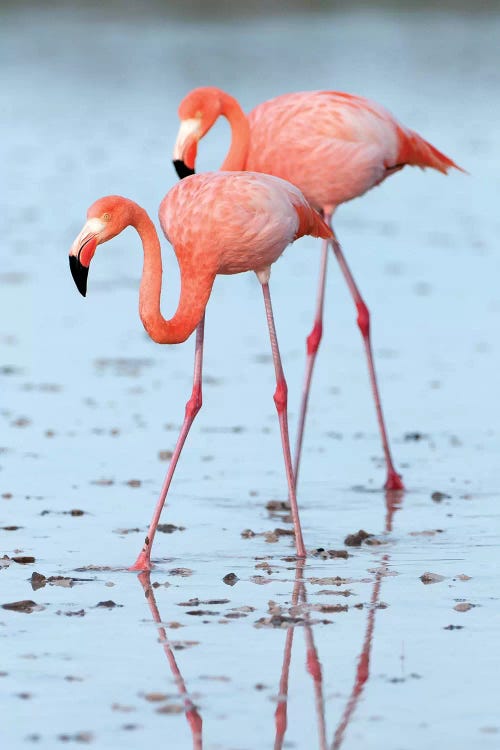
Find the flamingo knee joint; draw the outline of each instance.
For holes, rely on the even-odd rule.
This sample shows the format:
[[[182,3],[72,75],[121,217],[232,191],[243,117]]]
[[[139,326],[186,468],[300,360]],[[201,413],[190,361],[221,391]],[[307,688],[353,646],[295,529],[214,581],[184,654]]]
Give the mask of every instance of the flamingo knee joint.
[[[282,413],[286,409],[287,405],[287,397],[288,391],[286,382],[284,379],[280,379],[277,384],[276,389],[274,395],[274,400],[278,413]]]
[[[364,337],[368,337],[370,332],[370,313],[368,308],[364,302],[362,301],[357,303],[357,309],[358,313],[357,322],[359,328],[363,336]]]

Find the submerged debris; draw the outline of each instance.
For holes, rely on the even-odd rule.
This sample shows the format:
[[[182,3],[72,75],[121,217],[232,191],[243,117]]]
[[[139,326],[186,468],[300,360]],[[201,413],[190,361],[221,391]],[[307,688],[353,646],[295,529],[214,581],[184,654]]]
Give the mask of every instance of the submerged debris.
[[[427,572],[420,576],[420,580],[425,584],[430,584],[439,582],[444,581],[445,577],[439,574]]]
[[[335,550],[333,549],[327,550],[321,547],[320,547],[310,553],[312,557],[317,557],[323,559],[348,559],[349,553],[345,550]]]
[[[158,524],[157,529],[158,532],[167,533],[169,534],[174,532],[178,530],[180,531],[184,531],[186,527],[181,526],[177,526],[173,524],[169,523],[161,523],[163,524]]]
[[[47,577],[37,572],[33,572],[30,581],[33,590],[37,590],[44,587],[47,583],[53,585],[65,587],[72,587],[74,583],[74,579],[69,577],[59,576],[53,576]]]
[[[440,502],[445,499],[450,499],[451,495],[448,494],[440,491],[434,491],[431,495],[431,499],[435,502]]]
[[[415,442],[419,441],[423,439],[427,439],[428,436],[426,434],[416,431],[412,432],[409,432],[405,433],[403,439],[407,442],[415,441]]]
[[[168,574],[174,576],[188,577],[192,575],[193,574],[193,570],[186,568],[182,568],[178,567],[180,568],[175,568],[168,571]]]
[[[86,613],[84,609],[79,609],[81,610],[73,611],[65,611],[59,610],[55,613],[60,616],[63,615],[69,617],[81,617],[85,616]]]
[[[339,576],[333,577],[311,577],[307,579],[309,583],[315,584],[326,585],[334,585],[339,586],[348,584],[353,582],[353,579],[343,578]]]
[[[179,704],[166,704],[156,709],[156,713],[161,714],[178,714],[183,712],[184,710],[183,706]]]
[[[196,597],[188,600],[189,601],[177,603],[177,606],[182,606],[195,607],[201,604],[208,605],[220,605],[230,603],[230,599],[221,599],[201,600]]]
[[[271,512],[290,512],[291,507],[288,501],[278,500],[270,500],[266,505],[266,509]]]
[[[292,529],[275,528],[273,531],[264,532],[264,538],[267,543],[274,543],[278,542],[279,538],[283,536],[294,536],[295,534],[294,530]]]
[[[241,533],[241,537],[244,538],[252,538],[256,536],[256,534],[253,530],[249,529],[244,529]]]
[[[73,742],[87,744],[91,743],[94,739],[94,735],[90,732],[85,731],[81,731],[72,735],[64,734],[58,735],[58,739],[62,742]]]

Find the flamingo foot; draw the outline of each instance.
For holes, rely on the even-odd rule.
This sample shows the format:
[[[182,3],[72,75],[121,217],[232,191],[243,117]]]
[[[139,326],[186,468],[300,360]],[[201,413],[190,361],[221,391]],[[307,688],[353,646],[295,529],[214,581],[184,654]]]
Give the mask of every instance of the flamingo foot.
[[[130,571],[137,571],[141,572],[146,571],[151,571],[153,567],[150,560],[150,556],[147,552],[141,551],[136,561],[132,566],[127,569]]]
[[[384,490],[395,491],[404,491],[405,487],[401,475],[396,472],[393,468],[389,469],[386,482],[384,486]]]

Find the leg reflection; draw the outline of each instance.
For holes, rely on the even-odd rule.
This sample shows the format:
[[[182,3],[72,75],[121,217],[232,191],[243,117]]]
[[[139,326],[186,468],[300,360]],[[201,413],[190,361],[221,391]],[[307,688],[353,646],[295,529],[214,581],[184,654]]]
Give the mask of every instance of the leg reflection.
[[[332,746],[332,750],[338,750],[343,742],[346,729],[350,722],[369,676],[370,661],[375,623],[375,615],[380,599],[381,582],[387,573],[391,555],[383,554],[381,564],[376,573],[370,602],[366,630],[362,650],[358,659],[354,685],[342,716],[334,735]],[[387,491],[385,495],[386,503],[385,532],[389,533],[392,529],[393,517],[395,512],[401,507],[403,492]]]
[[[182,698],[186,717],[191,730],[193,741],[193,750],[202,750],[202,719],[190,698],[183,678],[180,671],[175,658],[172,647],[168,639],[165,627],[162,623],[151,584],[149,571],[139,573],[138,578],[141,584],[153,618],[158,627],[159,641],[162,645],[177,687],[179,694]]]
[[[302,619],[300,623],[304,628],[307,656],[306,669],[313,678],[320,750],[326,750],[326,731],[322,682],[322,671],[314,641],[313,630],[310,620],[306,590],[303,576],[305,561],[299,559],[296,565],[295,578],[290,609],[290,613],[294,618],[298,613]],[[279,689],[279,697],[278,704],[275,714],[275,723],[276,729],[274,750],[282,750],[287,724],[288,679],[295,628],[295,624],[291,624],[287,630]]]

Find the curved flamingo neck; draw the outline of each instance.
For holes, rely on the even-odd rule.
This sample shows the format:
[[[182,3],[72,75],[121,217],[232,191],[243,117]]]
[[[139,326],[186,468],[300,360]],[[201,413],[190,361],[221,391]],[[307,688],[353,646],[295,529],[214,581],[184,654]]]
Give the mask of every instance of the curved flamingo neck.
[[[244,170],[248,153],[250,137],[250,127],[246,116],[236,99],[222,91],[220,92],[221,110],[221,114],[227,118],[230,124],[231,130],[231,143],[230,148],[222,165],[220,170],[231,171],[235,171]]]
[[[175,248],[181,275],[181,291],[177,309],[171,320],[167,320],[161,315],[160,303],[162,283],[162,263],[160,242],[154,225],[145,210],[134,204],[130,223],[137,231],[142,241],[144,254],[143,270],[140,287],[139,300],[139,312],[141,320],[149,336],[157,343],[168,344],[180,343],[186,340],[200,322],[210,295],[214,277],[200,277],[190,263],[188,254]]]

